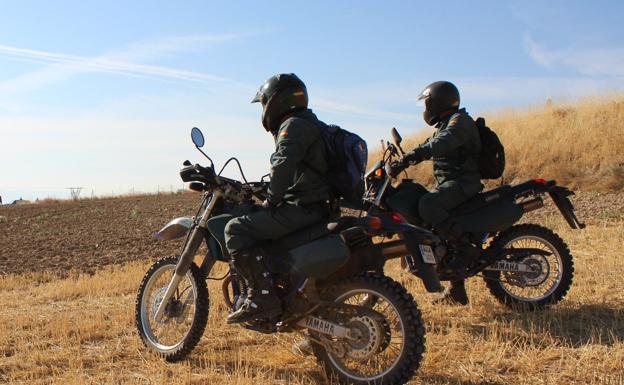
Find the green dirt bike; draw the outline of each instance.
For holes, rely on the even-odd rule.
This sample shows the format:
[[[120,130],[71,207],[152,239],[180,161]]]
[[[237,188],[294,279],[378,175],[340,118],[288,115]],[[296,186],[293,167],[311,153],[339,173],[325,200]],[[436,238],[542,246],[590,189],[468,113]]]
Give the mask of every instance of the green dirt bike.
[[[272,319],[258,319],[243,325],[247,329],[263,333],[294,332],[302,334],[312,342],[314,354],[330,378],[342,384],[405,384],[419,367],[425,346],[423,321],[414,299],[403,287],[382,273],[386,260],[410,252],[405,242],[399,242],[390,246],[373,244],[372,238],[381,234],[411,233],[416,243],[433,244],[430,233],[396,221],[382,214],[374,217],[344,217],[330,223],[324,221],[262,246],[269,252],[270,268],[283,309],[282,314]],[[202,193],[203,199],[196,216],[174,219],[156,234],[162,241],[186,237],[181,256],[159,259],[146,272],[137,294],[135,311],[137,331],[146,347],[169,361],[180,360],[193,350],[205,331],[209,309],[209,296],[206,280],[217,261],[230,262],[224,244],[224,226],[232,218],[258,208],[253,204],[254,198],[264,200],[268,183],[263,182],[247,183],[223,177],[215,173],[213,161],[200,149],[204,144],[203,133],[194,127],[191,137],[196,146],[211,162],[211,166],[205,167],[185,161],[180,173],[182,179],[191,189]],[[231,269],[222,286],[225,301],[234,311],[241,305],[246,294],[245,282]],[[204,242],[208,249],[199,267],[193,259]]]
[[[544,207],[543,196],[548,194],[572,229],[581,229],[586,226],[578,221],[568,197],[574,193],[550,180],[534,179],[515,185],[505,185],[479,194],[452,211],[453,218],[462,228],[468,231],[471,243],[482,249],[481,257],[465,269],[449,268],[456,245],[442,239],[431,245],[421,245],[417,254],[403,254],[403,265],[422,278],[423,274],[433,280],[431,271],[435,271],[439,280],[448,281],[481,275],[490,291],[499,301],[508,306],[520,306],[532,310],[556,303],[565,296],[571,285],[574,271],[572,255],[564,241],[550,229],[536,224],[516,224],[525,213]],[[403,154],[400,144],[402,140],[396,129],[392,129],[393,142],[388,142],[382,157],[366,175],[366,190],[364,201],[368,215],[376,215],[380,212],[390,212],[421,228],[435,231],[423,221],[418,212],[418,201],[427,191],[423,186],[405,178],[396,186],[391,185],[390,163]],[[427,264],[425,269],[421,268],[423,260]]]

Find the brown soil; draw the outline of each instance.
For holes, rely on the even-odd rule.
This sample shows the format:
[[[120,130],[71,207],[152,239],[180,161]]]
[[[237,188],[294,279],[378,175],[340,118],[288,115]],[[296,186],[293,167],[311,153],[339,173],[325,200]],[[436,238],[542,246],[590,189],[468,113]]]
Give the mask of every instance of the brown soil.
[[[201,198],[198,194],[183,193],[124,197],[104,199],[84,200],[76,202],[55,202],[10,206],[0,206],[0,273],[18,273],[49,270],[61,274],[73,269],[91,273],[98,267],[148,258],[152,259],[178,253],[182,242],[160,242],[153,238],[153,234],[174,217],[194,215]]]
[[[163,256],[179,254],[182,241],[159,242],[152,235],[170,220],[176,217],[194,215],[201,199],[199,195],[190,193],[122,197],[118,198],[87,200],[75,202],[55,202],[10,206],[0,206],[0,273],[20,273],[36,271],[49,271],[62,275],[71,270],[92,273],[96,268],[136,260],[156,259]],[[579,218],[586,223],[596,224],[624,218],[624,193],[579,192],[573,199]],[[556,212],[548,198],[546,208],[530,214],[526,220],[539,223]]]

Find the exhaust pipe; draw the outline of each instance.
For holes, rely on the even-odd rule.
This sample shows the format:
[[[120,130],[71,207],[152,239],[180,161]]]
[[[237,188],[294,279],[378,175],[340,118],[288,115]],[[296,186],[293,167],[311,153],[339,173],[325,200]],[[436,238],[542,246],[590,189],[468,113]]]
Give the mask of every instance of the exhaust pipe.
[[[381,250],[382,254],[387,258],[385,259],[390,259],[399,258],[410,254],[404,240],[396,240],[394,241],[387,242],[382,245]]]
[[[530,212],[543,207],[544,203],[542,199],[540,198],[537,198],[521,203],[524,213]]]

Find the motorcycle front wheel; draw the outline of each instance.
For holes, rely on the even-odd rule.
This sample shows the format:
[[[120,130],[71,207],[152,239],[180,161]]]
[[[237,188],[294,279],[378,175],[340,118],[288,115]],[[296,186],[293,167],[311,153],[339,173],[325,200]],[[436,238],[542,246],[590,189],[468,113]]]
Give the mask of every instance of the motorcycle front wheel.
[[[138,290],[135,307],[135,319],[138,332],[145,346],[149,349],[170,362],[182,359],[196,346],[204,332],[208,318],[209,304],[208,292],[204,275],[194,262],[189,269],[172,297],[167,303],[163,317],[157,321],[155,315],[171,279],[175,272],[178,257],[165,257],[154,263],[145,274]]]
[[[420,313],[412,296],[399,284],[388,277],[378,274],[368,273],[343,280],[329,288],[324,296],[326,300],[353,305],[367,307],[382,315],[384,320],[380,322],[365,316],[355,316],[347,322],[349,326],[360,331],[358,340],[340,341],[333,341],[344,346],[344,354],[331,353],[318,343],[311,343],[316,358],[327,374],[330,380],[342,384],[372,385],[389,384],[405,384],[410,380],[420,365],[425,348],[425,330]]]

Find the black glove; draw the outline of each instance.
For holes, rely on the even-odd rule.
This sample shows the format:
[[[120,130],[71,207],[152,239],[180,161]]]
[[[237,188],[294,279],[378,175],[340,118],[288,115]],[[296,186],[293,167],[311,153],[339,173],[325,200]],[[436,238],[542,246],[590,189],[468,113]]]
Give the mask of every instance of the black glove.
[[[268,195],[264,202],[262,203],[262,207],[272,212],[283,204],[283,201],[279,200],[280,201],[275,200],[271,195]]]
[[[402,157],[401,161],[408,166],[415,165],[423,161],[425,159],[424,158],[420,152],[416,150],[409,152]]]
[[[390,163],[389,175],[394,178],[407,168],[408,165],[405,164],[402,159],[401,160],[397,160]]]
[[[395,177],[403,171],[410,166],[415,165],[423,161],[424,159],[420,152],[416,150],[414,150],[404,155],[401,159],[397,161],[393,161],[390,165],[390,176]]]

